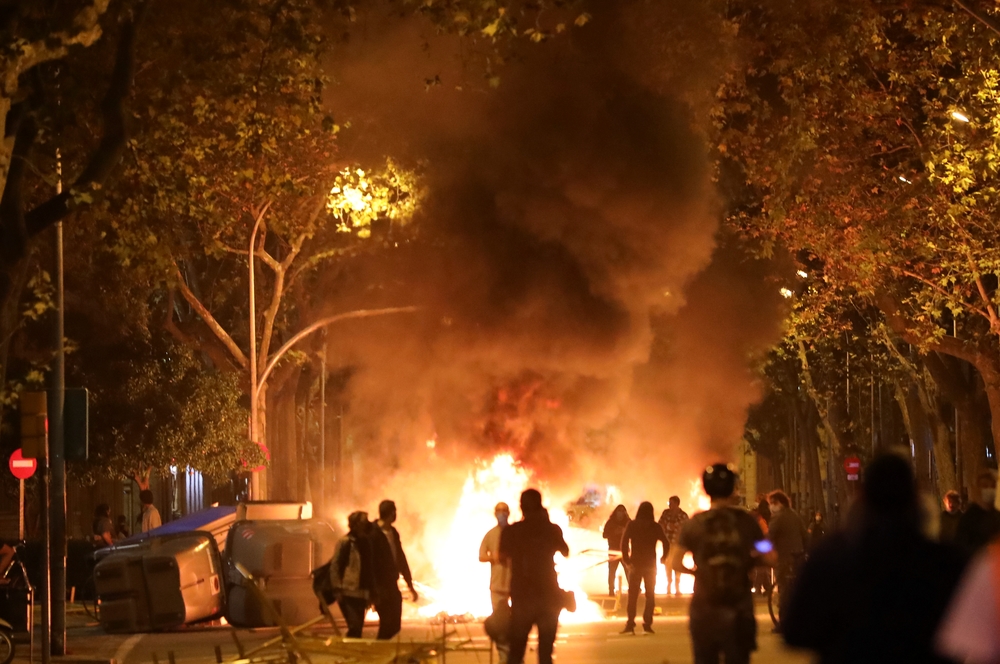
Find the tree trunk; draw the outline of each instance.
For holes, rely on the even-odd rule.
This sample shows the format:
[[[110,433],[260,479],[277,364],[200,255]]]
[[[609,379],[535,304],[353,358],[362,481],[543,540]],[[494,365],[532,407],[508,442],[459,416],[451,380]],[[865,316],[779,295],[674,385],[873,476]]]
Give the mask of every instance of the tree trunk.
[[[10,348],[18,326],[22,319],[20,308],[21,297],[28,279],[30,259],[23,259],[8,272],[11,286],[9,296],[5,299],[0,307],[0,394],[5,390],[7,378],[7,369],[9,362]],[[0,427],[3,423],[4,408],[0,406]]]
[[[805,410],[802,429],[803,448],[805,456],[807,483],[807,500],[811,510],[821,510],[826,517],[825,502],[823,498],[823,489],[819,453],[820,440],[817,434],[818,419],[814,408],[809,407],[809,404],[804,404],[805,408],[799,410]]]

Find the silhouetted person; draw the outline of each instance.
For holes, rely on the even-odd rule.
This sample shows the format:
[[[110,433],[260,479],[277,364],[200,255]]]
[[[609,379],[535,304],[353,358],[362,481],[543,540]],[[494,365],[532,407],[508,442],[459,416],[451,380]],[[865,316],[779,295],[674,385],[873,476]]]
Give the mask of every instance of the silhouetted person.
[[[115,540],[122,540],[127,538],[130,536],[127,519],[124,515],[119,515],[117,518],[114,536]]]
[[[665,560],[670,546],[663,529],[655,520],[653,504],[643,501],[639,506],[634,520],[627,525],[622,541],[622,555],[624,564],[629,571],[629,588],[626,625],[622,633],[634,633],[638,599],[641,585],[645,590],[645,604],[643,618],[643,627],[645,632],[653,634],[652,623],[655,606],[656,552],[657,542],[661,542],[663,553],[660,560]]]
[[[480,547],[479,556],[480,562],[490,563],[491,569],[490,587],[492,611],[497,620],[502,623],[506,621],[509,628],[510,574],[510,566],[501,560],[499,551],[502,532],[509,524],[510,508],[505,502],[499,502],[495,507],[494,513],[497,520],[497,526],[486,533]],[[493,638],[498,650],[500,664],[506,664],[507,660],[508,646],[506,635],[497,635],[498,638]]]
[[[379,506],[379,519],[370,538],[372,549],[376,595],[375,609],[379,615],[379,629],[377,638],[383,640],[392,639],[401,630],[402,608],[402,596],[398,586],[398,581],[401,575],[408,586],[413,602],[418,601],[418,595],[413,585],[412,577],[398,531],[393,526],[397,516],[396,507],[392,500],[383,500]]]
[[[154,504],[154,499],[153,492],[148,489],[140,491],[141,513],[141,532],[145,533],[161,526],[162,522],[160,514]]]
[[[969,505],[959,521],[954,542],[967,556],[971,557],[994,538],[1000,534],[1000,513],[994,505],[996,494],[996,475],[991,471],[984,471],[977,477],[976,494],[975,501]]]
[[[680,573],[675,568],[681,565],[675,556],[683,554],[676,545],[683,525],[690,516],[680,508],[681,502],[679,496],[670,496],[668,504],[668,508],[662,512],[658,522],[663,530],[670,545],[665,566],[667,577],[667,593],[676,596],[680,595]],[[673,592],[670,591],[673,585]]]
[[[363,631],[365,614],[375,588],[374,573],[370,539],[367,532],[373,527],[366,512],[356,511],[348,516],[348,533],[338,541],[330,565],[330,581],[335,599],[347,623],[347,636],[353,638],[361,638]]]
[[[500,545],[500,558],[511,565],[511,611],[509,664],[522,664],[532,626],[538,626],[538,664],[552,664],[553,647],[558,627],[558,618],[564,603],[564,593],[559,587],[554,562],[555,552],[568,557],[569,551],[560,528],[549,520],[548,513],[542,506],[541,494],[536,489],[528,489],[521,494],[520,503],[523,519],[503,529]]]
[[[101,503],[95,507],[93,526],[93,533],[94,543],[100,548],[112,546],[114,542],[113,537],[114,526],[111,517],[111,512],[109,504]]]
[[[615,583],[618,566],[622,563],[621,554],[622,539],[630,520],[626,507],[620,504],[615,509],[605,524],[603,530],[603,537],[608,543],[608,590],[609,595],[615,595]],[[625,568],[626,576],[629,570]]]
[[[746,664],[756,647],[756,624],[751,586],[750,572],[762,556],[770,563],[769,555],[759,553],[768,548],[757,519],[749,513],[733,504],[737,475],[731,466],[716,463],[704,471],[702,479],[705,492],[711,499],[711,509],[692,517],[683,527],[678,543],[682,550],[691,551],[695,565],[695,585],[690,607],[690,630],[695,664],[717,664],[722,656],[726,664]]]
[[[757,502],[756,507],[753,511],[760,516],[764,522],[765,526],[769,526],[769,523],[772,517],[766,493],[759,493],[757,496]]]
[[[821,511],[815,511],[812,519],[807,528],[808,541],[807,542],[807,547],[810,551],[815,548],[825,536],[826,532],[825,525]]]
[[[776,556],[775,579],[780,590],[781,605],[785,603],[791,589],[791,584],[804,557],[806,546],[806,528],[800,516],[792,508],[788,497],[781,489],[768,493],[768,501],[771,514],[768,537],[773,545],[773,550]],[[783,606],[778,606],[779,617]]]
[[[789,645],[817,651],[820,663],[883,664],[887,662],[926,663],[947,661],[933,654],[932,639],[962,570],[961,554],[944,545],[926,539],[921,530],[921,515],[915,479],[908,460],[890,453],[875,459],[866,469],[859,501],[848,517],[846,530],[830,534],[803,566],[782,617],[783,635]]]
[[[771,517],[771,513],[766,498],[766,494],[760,493],[757,497],[757,503],[749,512],[751,516],[755,519],[766,537],[768,534],[768,521]],[[771,589],[771,571],[770,567],[764,566],[757,566],[751,573],[752,589],[759,594],[765,594]]]
[[[957,491],[947,491],[942,500],[943,509],[940,516],[939,537],[940,542],[948,544],[954,544],[957,536],[959,524],[962,518],[961,503],[960,497]]]

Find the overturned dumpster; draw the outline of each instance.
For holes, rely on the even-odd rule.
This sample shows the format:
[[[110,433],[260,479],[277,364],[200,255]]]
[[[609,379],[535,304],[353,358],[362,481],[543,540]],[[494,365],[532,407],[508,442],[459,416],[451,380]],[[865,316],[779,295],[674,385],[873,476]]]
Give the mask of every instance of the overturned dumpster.
[[[318,600],[312,589],[312,570],[331,559],[336,541],[332,529],[324,522],[312,519],[272,521],[239,521],[233,525],[226,544],[227,618],[230,624],[247,627],[275,626],[278,618],[289,624],[302,623],[321,615]],[[262,602],[265,597],[273,607],[273,611]],[[259,593],[248,587],[255,582]]]
[[[99,619],[105,631],[122,633],[164,630],[222,615],[226,609],[222,572],[222,559],[214,537],[208,531],[154,536],[130,546],[119,546],[100,560],[94,570],[95,586],[100,606]]]

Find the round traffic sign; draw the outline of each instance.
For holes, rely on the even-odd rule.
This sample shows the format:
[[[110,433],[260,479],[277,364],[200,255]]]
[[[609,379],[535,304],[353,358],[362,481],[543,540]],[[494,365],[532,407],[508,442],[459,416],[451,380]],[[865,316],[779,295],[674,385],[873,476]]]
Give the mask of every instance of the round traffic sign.
[[[847,472],[851,474],[857,474],[860,470],[861,466],[861,462],[859,458],[855,456],[851,456],[844,459],[844,467]]]
[[[25,459],[22,454],[22,449],[18,447],[12,454],[9,460],[9,467],[12,474],[18,479],[25,480],[31,477],[35,473],[38,464],[36,459]]]

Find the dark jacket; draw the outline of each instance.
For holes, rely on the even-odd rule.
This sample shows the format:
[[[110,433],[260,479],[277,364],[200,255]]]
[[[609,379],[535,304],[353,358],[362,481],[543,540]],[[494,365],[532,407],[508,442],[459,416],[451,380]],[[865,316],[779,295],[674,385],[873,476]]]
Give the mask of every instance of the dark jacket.
[[[504,528],[501,535],[499,551],[501,559],[510,561],[511,573],[510,593],[512,604],[550,604],[557,603],[561,595],[554,563],[554,555],[558,552],[565,556],[569,556],[569,549],[563,537],[561,528],[549,520],[547,510],[526,514],[524,519]]]
[[[627,513],[624,519],[618,519],[619,508],[624,508],[620,504],[606,522],[603,529],[603,538],[607,540],[609,550],[616,551],[620,551],[622,541],[625,530],[631,520],[627,517]]]
[[[824,522],[813,520],[808,527],[807,531],[808,537],[808,548],[811,550],[815,548],[823,539],[826,533]]]
[[[968,557],[972,556],[1000,533],[1000,512],[992,508],[986,509],[974,502],[967,509],[959,521],[954,542]]]
[[[630,565],[640,568],[651,568],[656,566],[656,542],[662,542],[664,558],[667,554],[670,545],[662,528],[654,519],[653,507],[649,502],[643,502],[637,511],[635,520],[631,521],[628,525],[623,536],[621,548],[623,560],[626,565]]]
[[[394,583],[401,575],[408,586],[412,586],[412,577],[406,556],[401,543],[401,539],[398,531],[394,526],[390,525],[384,530],[377,522],[375,527],[378,527],[385,537],[390,547],[390,551],[395,568],[396,573],[393,579]]]
[[[380,528],[377,522],[372,522],[366,536],[370,546],[372,565],[372,572],[371,577],[374,588],[374,599],[380,599],[385,600],[399,594],[398,584],[399,572],[388,540],[384,532]]]
[[[930,664],[949,661],[934,655],[933,638],[962,570],[962,561],[959,553],[943,545],[929,541],[921,535],[916,518],[910,523],[893,515],[870,519],[848,531],[831,534],[821,543],[801,569],[787,606],[782,612],[782,630],[787,644],[816,651],[822,664],[847,663],[855,664],[897,662]]]
[[[954,544],[956,540],[959,526],[963,515],[962,511],[952,512],[945,510],[941,512],[940,521],[939,541],[948,544]]]
[[[769,524],[768,538],[772,543],[780,564],[790,562],[805,551],[807,532],[801,518],[794,510],[787,507],[772,515]]]

